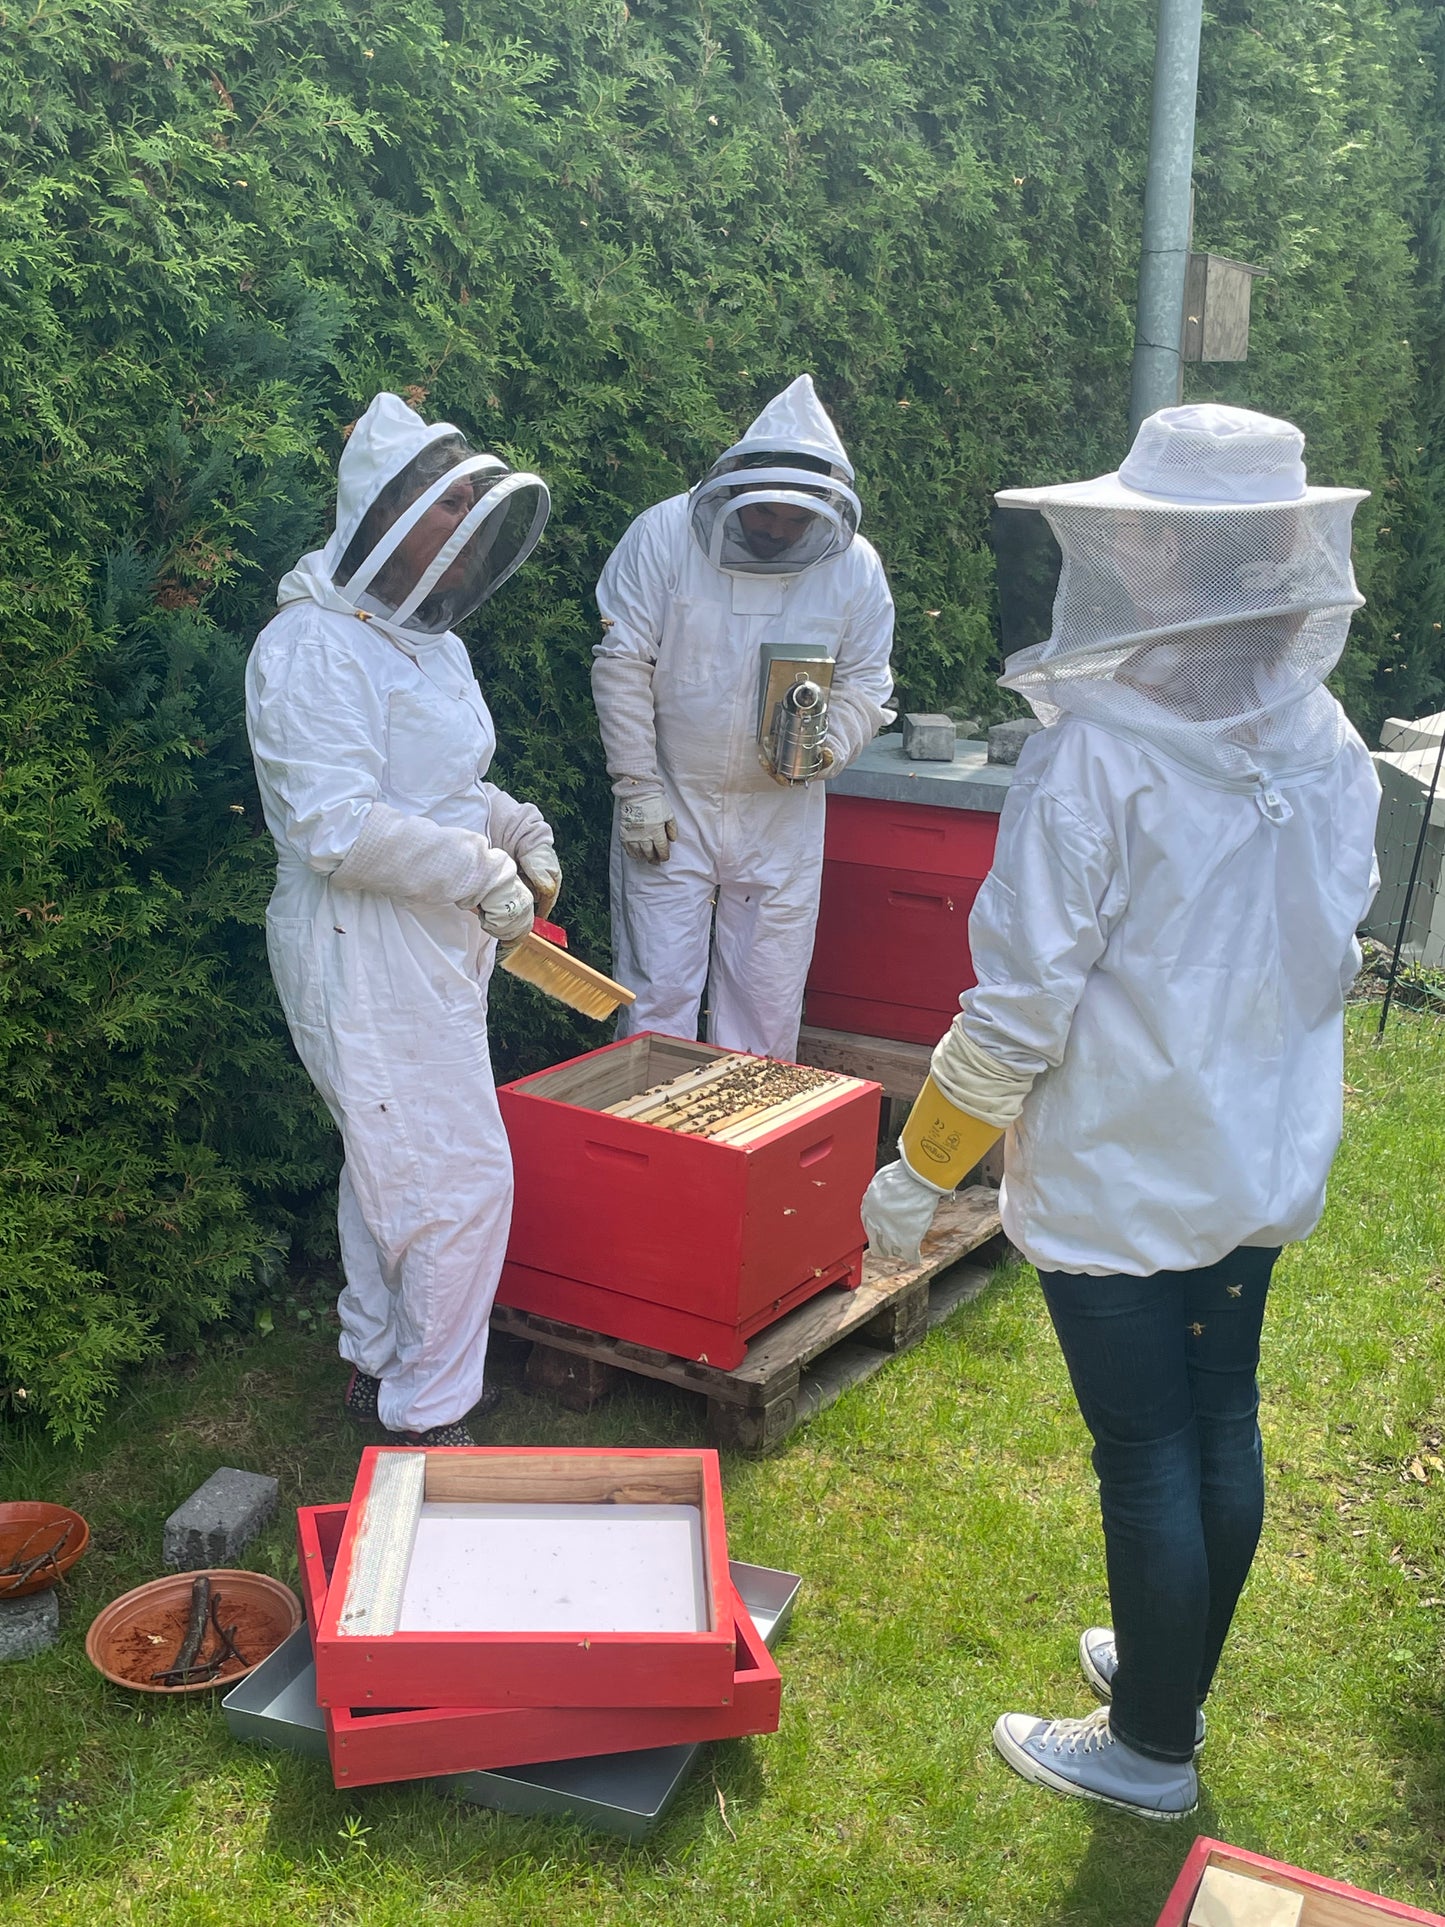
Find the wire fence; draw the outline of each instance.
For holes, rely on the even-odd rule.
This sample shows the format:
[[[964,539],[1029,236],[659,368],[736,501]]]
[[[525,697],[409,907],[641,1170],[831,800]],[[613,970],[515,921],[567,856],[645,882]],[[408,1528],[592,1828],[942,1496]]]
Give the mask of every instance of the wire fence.
[[[1382,1035],[1394,1009],[1413,1009],[1445,1019],[1445,730],[1436,742],[1428,738],[1403,756],[1377,758],[1383,793],[1376,840],[1382,883],[1364,930],[1365,960],[1355,995],[1380,1002],[1378,1030]]]

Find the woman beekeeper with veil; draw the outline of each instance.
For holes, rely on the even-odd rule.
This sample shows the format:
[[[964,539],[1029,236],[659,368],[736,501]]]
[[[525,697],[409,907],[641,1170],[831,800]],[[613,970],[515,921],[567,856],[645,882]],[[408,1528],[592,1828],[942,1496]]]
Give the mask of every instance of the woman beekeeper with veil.
[[[484,781],[496,744],[491,717],[455,628],[495,592],[533,549],[549,513],[544,483],[472,448],[450,423],[427,424],[394,394],[380,393],[353,429],[339,463],[336,527],[324,550],[305,556],[280,584],[280,611],[259,636],[247,668],[247,719],[265,814],[278,854],[278,877],[266,918],[271,968],[298,1053],[343,1133],[338,1219],[343,1270],[340,1354],[354,1366],[344,1399],[349,1414],[428,1444],[469,1444],[464,1418],[481,1399],[489,1317],[508,1237],[512,1196],[511,1160],[493,1089],[485,999],[497,944],[517,940],[561,889],[551,830],[538,811]]]
[[[1193,1810],[1204,1701],[1255,1549],[1264,1511],[1255,1372],[1267,1289],[1279,1248],[1315,1227],[1341,1128],[1343,1000],[1360,960],[1354,934],[1375,892],[1373,838],[1379,790],[1368,754],[1323,681],[1340,656],[1358,596],[1350,563],[1350,523],[1362,491],[1307,487],[1299,430],[1246,410],[1209,405],[1167,409],[1145,421],[1119,473],[1082,483],[1001,493],[1000,505],[1042,510],[1064,557],[1050,639],[1009,659],[1003,685],[1024,695],[1046,727],[1027,742],[1002,816],[995,863],[969,921],[977,987],[966,993],[900,1141],[901,1156],[872,1182],[863,1214],[875,1250],[915,1252],[940,1198],[1007,1127],[1001,1212],[1008,1235],[1035,1266],[1095,1450],[1114,1625],[1081,1635],[1085,1679],[1109,1705],[1085,1720],[1003,1715],[993,1737],[1005,1760],[1032,1781],[1162,1818]]]

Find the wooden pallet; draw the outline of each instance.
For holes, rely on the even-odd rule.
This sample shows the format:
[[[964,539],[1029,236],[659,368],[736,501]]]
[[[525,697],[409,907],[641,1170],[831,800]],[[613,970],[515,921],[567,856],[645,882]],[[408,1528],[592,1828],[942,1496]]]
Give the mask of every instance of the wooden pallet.
[[[854,1292],[835,1287],[824,1291],[754,1338],[741,1365],[729,1372],[501,1305],[492,1312],[492,1329],[533,1343],[525,1379],[530,1389],[585,1410],[616,1387],[623,1372],[658,1379],[706,1398],[708,1442],[749,1453],[767,1452],[848,1388],[878,1370],[892,1354],[907,1350],[957,1307],[983,1289],[1002,1250],[997,1191],[974,1185],[943,1201],[918,1265],[866,1257],[861,1285]]]

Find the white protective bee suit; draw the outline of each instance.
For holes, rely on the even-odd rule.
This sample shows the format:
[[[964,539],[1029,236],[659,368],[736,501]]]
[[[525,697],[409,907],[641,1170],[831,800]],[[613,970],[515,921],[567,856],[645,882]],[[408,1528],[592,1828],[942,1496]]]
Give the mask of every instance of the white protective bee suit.
[[[450,628],[496,589],[534,546],[547,515],[547,491],[537,477],[510,473],[496,457],[471,454],[449,423],[428,425],[395,395],[379,394],[353,430],[340,461],[336,528],[324,550],[306,556],[280,583],[279,612],[260,634],[247,666],[247,719],[267,825],[277,846],[278,876],[266,917],[270,966],[297,1051],[343,1134],[338,1220],[345,1287],[339,1302],[342,1356],[380,1383],[379,1418],[391,1431],[422,1432],[461,1420],[481,1396],[489,1316],[509,1232],[513,1177],[489,1062],[486,996],[496,945],[529,927],[533,904],[517,868],[550,888],[560,877],[542,815],[484,780],[496,746],[493,724],[463,644]],[[396,583],[411,532],[436,503],[475,501],[422,578]],[[404,496],[429,463],[435,474],[362,559],[342,568],[369,511],[393,481]]]
[[[1047,726],[1026,743],[1001,819],[995,861],[969,919],[975,986],[933,1059],[935,1085],[961,1113],[1007,1131],[1001,1210],[1008,1237],[1040,1270],[1143,1276],[1212,1265],[1240,1246],[1273,1247],[1306,1236],[1318,1221],[1342,1124],[1343,1000],[1360,962],[1355,933],[1375,892],[1374,835],[1379,789],[1368,753],[1323,681],[1340,656],[1358,596],[1350,561],[1350,522],[1362,491],[1307,487],[1299,430],[1245,410],[1205,405],[1163,411],[1145,422],[1121,471],[1089,482],[1001,493],[1001,506],[1042,510],[1064,554],[1051,638],[1009,659],[1003,685],[1022,694]],[[863,1207],[871,1242],[883,1252],[914,1249],[939,1195],[903,1158],[876,1177]]]
[[[693,491],[655,505],[632,523],[602,572],[596,593],[606,636],[594,655],[593,692],[615,797],[610,886],[617,977],[637,994],[619,1029],[696,1038],[705,986],[712,1043],[787,1059],[795,1055],[820,887],[825,800],[821,781],[783,788],[761,766],[757,742],[761,644],[772,641],[815,644],[835,658],[826,743],[833,773],[847,766],[888,720],[893,605],[878,555],[856,532],[859,513],[851,463],[806,374],[776,398]],[[735,512],[747,502],[781,503],[810,510],[808,529],[788,550],[760,558],[743,537]],[[655,820],[660,861],[644,862],[624,848],[629,813]],[[669,851],[662,824],[676,831]]]

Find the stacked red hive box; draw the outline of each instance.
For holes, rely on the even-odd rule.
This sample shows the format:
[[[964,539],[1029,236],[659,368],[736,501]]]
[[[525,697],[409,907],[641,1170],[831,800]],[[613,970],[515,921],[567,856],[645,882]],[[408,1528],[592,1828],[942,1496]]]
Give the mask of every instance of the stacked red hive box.
[[[823,1028],[930,1045],[936,1043],[957,1013],[960,993],[974,984],[967,935],[968,915],[993,860],[998,814],[840,794],[829,798],[820,909],[805,1006],[806,1023]]]
[[[513,1152],[516,1188],[510,1241],[498,1302],[729,1370],[742,1361],[748,1338],[831,1284],[858,1285],[865,1241],[858,1206],[874,1170],[880,1087],[862,1080],[801,1072],[820,1081],[792,1105],[761,1113],[730,1141],[688,1134],[608,1110],[666,1082],[724,1061],[762,1063],[705,1044],[643,1034],[506,1085],[497,1094]]]
[[[349,1506],[306,1507],[297,1512],[300,1568],[334,1781],[347,1786],[486,1770],[769,1732],[779,1725],[781,1690],[779,1672],[729,1578],[716,1455],[707,1451],[605,1451],[520,1448],[368,1449]],[[497,1562],[479,1568],[467,1556],[465,1528],[480,1518],[495,1535],[543,1523],[554,1539],[598,1525],[623,1533],[645,1507],[658,1508],[675,1552],[677,1513],[687,1512],[696,1568],[695,1627],[618,1626],[596,1537],[586,1541],[590,1573],[536,1572],[534,1623],[437,1628],[438,1577],[468,1622],[489,1618],[489,1595],[520,1577]],[[554,1626],[559,1595],[569,1587],[577,1594],[565,1631]],[[668,1566],[653,1559],[658,1586],[665,1585]]]
[[[1260,1918],[1264,1897],[1293,1897],[1298,1900],[1297,1927],[1386,1927],[1414,1923],[1416,1927],[1445,1927],[1445,1915],[1427,1911],[1317,1875],[1284,1862],[1238,1848],[1204,1835],[1195,1840],[1155,1927],[1189,1927],[1190,1918]],[[1220,1894],[1212,1906],[1200,1904],[1202,1886],[1212,1869],[1223,1873],[1239,1884],[1240,1903],[1232,1909]],[[1262,1897],[1259,1906],[1251,1912],[1245,1898],[1256,1884]],[[1295,1908],[1282,1904],[1278,1915],[1287,1919]]]

